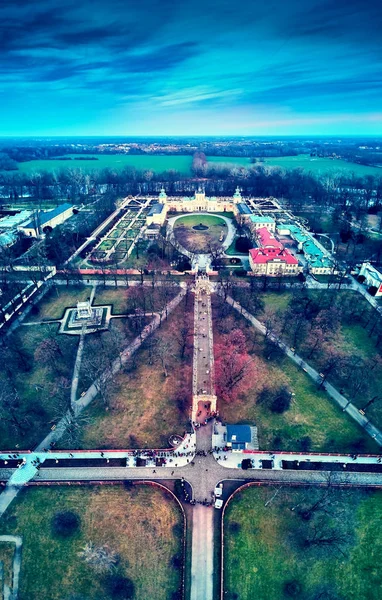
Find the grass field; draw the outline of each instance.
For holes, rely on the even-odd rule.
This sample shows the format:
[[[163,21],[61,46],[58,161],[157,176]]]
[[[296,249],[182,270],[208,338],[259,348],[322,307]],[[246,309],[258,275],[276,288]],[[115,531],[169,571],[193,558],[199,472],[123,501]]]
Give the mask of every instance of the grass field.
[[[61,488],[31,488],[24,490],[12,504],[0,523],[0,533],[17,534],[23,537],[19,600],[67,600],[72,599],[101,600],[112,600],[117,598],[105,588],[105,575],[98,574],[77,555],[88,541],[98,546],[106,545],[120,557],[116,572],[132,580],[135,587],[134,600],[168,600],[180,586],[180,571],[170,566],[173,556],[182,556],[182,535],[183,521],[177,504],[160,490],[143,486],[135,486],[129,490],[121,486]],[[68,538],[60,538],[52,532],[51,522],[55,512],[73,510],[81,519],[81,529]]]
[[[256,333],[238,313],[231,311],[229,326],[232,328],[239,326],[246,335],[250,352],[256,362],[253,385],[235,401],[230,403],[219,398],[219,412],[226,423],[257,423],[260,449],[269,450],[285,450],[298,451],[302,449],[302,440],[309,436],[312,451],[349,452],[359,447],[365,451],[376,452],[377,446],[329,397],[325,391],[319,390],[309,377],[290,360],[282,354],[269,361],[264,358],[264,341],[262,335]],[[274,413],[266,406],[258,402],[259,395],[264,388],[278,389],[284,385],[294,394],[290,409],[281,414]],[[273,301],[284,301],[284,295],[270,294]],[[215,320],[214,342],[219,344],[219,335]]]
[[[174,224],[174,235],[178,242],[186,249],[197,249],[206,252],[208,248],[209,243],[219,242],[222,231],[223,233],[222,243],[227,235],[228,228],[225,221],[218,216],[197,214],[182,217],[176,220]],[[194,227],[200,224],[209,228],[205,230],[195,230]]]
[[[286,157],[270,157],[265,159],[263,163],[256,163],[265,166],[278,166],[286,169],[301,168],[312,172],[313,174],[318,175],[329,172],[353,172],[357,175],[361,176],[370,174],[375,175],[382,175],[382,169],[377,167],[366,166],[348,162],[344,160],[314,157],[303,154],[302,155]]]
[[[332,402],[325,392],[319,391],[317,387],[305,373],[299,369],[288,359],[284,358],[280,362],[270,364],[261,359],[261,378],[263,386],[275,388],[285,385],[295,394],[290,409],[280,415],[273,412],[268,408],[257,402],[260,389],[257,384],[237,401],[230,405],[219,399],[219,413],[227,423],[244,423],[253,422],[257,424],[260,449],[265,450],[283,450],[298,451],[302,449],[301,440],[307,436],[311,439],[311,451],[348,452],[356,448],[356,442],[362,441],[364,451],[377,452],[377,446],[359,427]]]
[[[382,492],[332,490],[330,498],[330,510],[325,515],[318,511],[310,521],[303,521],[297,507],[311,505],[321,496],[323,490],[309,489],[277,488],[272,487],[256,488],[251,487],[238,493],[228,506],[225,515],[225,599],[230,600],[286,600],[291,597],[303,600],[314,600],[320,598],[342,600],[379,600],[382,582],[381,575],[382,535]],[[305,548],[301,543],[313,525],[320,524],[322,518],[329,531],[341,532],[346,541],[337,552],[330,544],[324,548],[315,547]],[[288,594],[285,586],[293,581],[298,584],[295,595]]]
[[[150,155],[89,155],[89,157],[95,156],[98,160],[75,160],[79,155],[66,155],[73,160],[34,160],[22,163],[18,163],[19,172],[26,173],[43,170],[50,171],[58,171],[69,168],[74,169],[80,169],[84,171],[94,171],[108,168],[110,169],[121,170],[126,167],[133,167],[139,170],[152,170],[158,172],[172,169],[187,175],[191,175],[192,156],[172,156]],[[83,159],[87,155],[80,155]]]
[[[59,171],[63,169],[80,169],[88,172],[107,168],[115,170],[121,170],[126,167],[132,167],[138,170],[151,170],[158,172],[169,170],[175,170],[185,175],[191,175],[192,156],[183,156],[175,155],[171,156],[153,155],[65,155],[72,160],[61,160],[57,159],[47,160],[34,160],[26,162],[18,163],[18,171],[24,173],[30,173],[38,171]],[[319,175],[331,171],[339,172],[344,171],[357,173],[357,175],[382,174],[382,168],[364,166],[342,160],[332,160],[328,158],[311,157],[305,154],[291,157],[270,157],[261,162],[256,163],[257,165],[272,166],[279,166],[287,169],[296,168],[303,168]],[[207,158],[208,163],[212,165],[217,163],[232,166],[251,167],[256,165],[251,163],[249,157],[211,156]],[[92,156],[98,159],[92,161]]]
[[[90,297],[92,288],[85,286],[58,286],[49,290],[38,304],[38,312],[35,314],[29,314],[26,321],[35,321],[59,319],[63,317],[66,308],[75,307],[79,301],[84,301]]]
[[[186,426],[192,386],[191,379],[191,348],[187,349],[185,361],[180,359],[176,338],[178,328],[184,313],[184,302],[182,302],[163,324],[156,336],[166,347],[166,363],[169,377],[164,376],[160,360],[152,354],[156,348],[147,347],[147,344],[138,351],[134,368],[130,372],[126,369],[118,375],[110,393],[110,409],[106,411],[100,400],[91,405],[86,413],[90,421],[83,429],[80,447],[91,448],[109,447],[118,448],[141,447],[168,447],[168,437],[174,433],[182,435]],[[187,397],[186,407],[183,411],[177,404],[178,397]],[[192,315],[192,307],[190,303],[188,315]]]
[[[6,412],[0,422],[0,448],[5,449],[15,448],[17,443],[21,449],[29,449],[46,436],[52,424],[52,419],[63,414],[59,407],[63,405],[70,392],[70,382],[79,338],[72,336],[56,335],[59,326],[46,324],[27,327],[20,326],[14,334],[14,341],[24,360],[16,366],[13,382],[17,390],[19,398],[19,405],[17,409],[17,414],[21,427],[14,427]],[[44,362],[35,358],[35,352],[39,345],[48,339],[52,339],[57,342],[60,354],[52,362]],[[0,386],[5,375],[4,371],[0,376]]]

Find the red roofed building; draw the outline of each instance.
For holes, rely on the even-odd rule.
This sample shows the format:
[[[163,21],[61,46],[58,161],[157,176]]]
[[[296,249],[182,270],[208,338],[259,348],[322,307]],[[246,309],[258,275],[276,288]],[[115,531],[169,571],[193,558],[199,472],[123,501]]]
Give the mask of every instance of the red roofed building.
[[[266,227],[261,227],[256,230],[256,238],[259,246],[263,248],[274,248],[283,249],[283,245],[275,237]]]
[[[285,249],[283,245],[265,228],[260,228],[256,231],[256,235],[259,247],[249,251],[249,260],[252,271],[256,275],[267,275],[271,276],[284,275],[296,275],[303,270],[297,260],[288,249]]]

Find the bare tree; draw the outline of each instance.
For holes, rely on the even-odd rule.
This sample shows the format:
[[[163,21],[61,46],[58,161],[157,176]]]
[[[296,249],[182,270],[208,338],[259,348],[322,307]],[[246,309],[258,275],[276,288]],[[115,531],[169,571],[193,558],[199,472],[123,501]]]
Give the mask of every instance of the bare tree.
[[[5,422],[9,423],[12,428],[22,435],[26,433],[29,423],[28,417],[22,409],[19,394],[12,384],[9,382],[2,382],[0,389],[0,419]]]
[[[112,571],[116,566],[118,564],[119,558],[116,552],[112,550],[107,546],[97,546],[91,542],[87,542],[78,555],[98,573],[106,573]]]

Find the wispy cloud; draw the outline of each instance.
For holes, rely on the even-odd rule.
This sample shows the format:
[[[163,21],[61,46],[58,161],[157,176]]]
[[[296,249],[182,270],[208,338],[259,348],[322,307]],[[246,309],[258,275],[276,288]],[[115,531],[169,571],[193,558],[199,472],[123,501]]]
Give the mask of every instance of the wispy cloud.
[[[239,6],[222,0],[196,0],[192,3],[176,3],[172,0],[83,0],[80,4],[75,0],[1,0],[0,5],[0,96],[2,100],[2,134],[18,130],[65,133],[70,123],[82,130],[107,133],[111,126],[120,133],[118,119],[122,119],[125,133],[149,133],[162,127],[161,134],[173,126],[181,133],[189,128],[211,127],[220,123],[230,130],[255,132],[269,126],[269,120],[283,132],[290,131],[296,123],[309,128],[322,126],[331,131],[354,115],[354,123],[370,125],[369,116],[378,113],[382,84],[382,47],[380,43],[381,2],[358,0],[290,0],[289,4],[282,0],[243,0]],[[253,118],[259,113],[271,115],[270,119]],[[50,116],[52,102],[57,108],[56,115]]]

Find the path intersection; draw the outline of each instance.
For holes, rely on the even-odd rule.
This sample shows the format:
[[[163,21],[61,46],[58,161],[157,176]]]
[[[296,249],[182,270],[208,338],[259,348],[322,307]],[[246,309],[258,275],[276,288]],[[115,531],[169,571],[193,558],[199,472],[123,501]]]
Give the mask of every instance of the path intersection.
[[[164,450],[55,450],[54,443],[61,436],[60,427],[44,439],[34,451],[9,451],[0,453],[0,481],[6,485],[0,496],[0,517],[21,489],[31,483],[49,484],[71,482],[109,482],[126,480],[163,482],[182,479],[191,486],[192,521],[191,600],[213,600],[218,596],[213,582],[214,558],[214,490],[218,483],[230,480],[237,481],[237,487],[248,481],[269,484],[303,484],[326,485],[328,473],[332,472],[335,484],[378,487],[382,485],[382,472],[381,457],[377,455],[348,455],[317,453],[272,452],[256,450],[233,451],[227,447],[220,425],[216,420],[216,401],[214,371],[211,295],[214,291],[206,275],[196,276],[195,287],[192,428],[176,448]],[[155,315],[153,321],[145,329],[142,335],[127,348],[112,368],[113,375],[119,367],[159,325],[159,315]],[[97,387],[94,383],[82,398],[76,402],[76,411],[85,408],[97,394]],[[170,304],[173,309],[185,295],[183,290]],[[263,326],[250,315],[242,313],[259,329]],[[224,490],[223,501],[227,500],[228,494]]]

